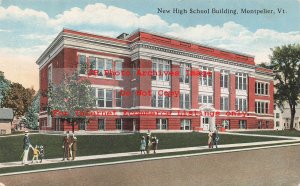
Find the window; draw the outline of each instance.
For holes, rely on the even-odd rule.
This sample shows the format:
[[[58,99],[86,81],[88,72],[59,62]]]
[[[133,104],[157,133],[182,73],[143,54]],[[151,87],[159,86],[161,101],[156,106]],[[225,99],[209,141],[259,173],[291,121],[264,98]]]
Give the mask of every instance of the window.
[[[100,107],[112,107],[112,90],[104,89],[97,89],[97,106]]]
[[[268,114],[269,110],[269,103],[264,101],[256,101],[255,104],[255,112],[259,114]]]
[[[84,55],[79,55],[79,74],[87,74],[87,67],[86,56]]]
[[[123,130],[123,119],[116,119],[116,129],[119,130]]]
[[[136,105],[136,90],[131,90],[132,100],[132,107],[135,107]]]
[[[262,121],[258,121],[258,129],[261,129],[262,127]]]
[[[122,107],[122,101],[121,90],[117,89],[119,90],[116,90],[116,107]]]
[[[191,121],[188,119],[184,119],[180,121],[182,122],[181,123],[180,130],[191,130]]]
[[[222,120],[222,127],[226,129],[230,129],[230,127],[229,120]]]
[[[280,113],[276,113],[276,118],[280,118]]]
[[[170,108],[170,96],[166,96],[163,94],[158,94],[158,91],[154,90],[152,92],[151,102],[151,106],[153,107],[166,108]]]
[[[224,70],[221,70],[220,83],[221,88],[228,88],[229,76],[229,72]]]
[[[213,78],[212,73],[213,75],[213,69],[208,67],[200,66],[200,71],[205,72],[207,73],[205,74],[211,74],[209,75],[203,76],[199,76],[199,84],[202,86],[212,86]]]
[[[187,71],[190,71],[191,69],[191,65],[186,63],[181,63],[180,66],[180,83],[187,84],[191,83],[190,82],[190,76],[189,76]]]
[[[97,58],[96,59],[96,68],[98,71],[98,76],[102,77],[111,78],[112,78],[112,73],[110,73],[112,69],[112,61],[111,59]],[[105,71],[108,71],[108,73],[105,73]]]
[[[49,86],[52,82],[52,65],[49,65],[48,68],[48,84]]]
[[[170,79],[169,75],[170,69],[170,61],[161,59],[153,59],[152,62],[152,74],[153,74],[151,79],[153,80],[162,81],[169,81]]]
[[[118,60],[115,62],[116,67],[115,65],[116,71],[116,72],[119,74],[115,76],[116,81],[117,80],[121,80],[122,78],[122,72],[121,74],[122,68],[122,62]]]
[[[79,74],[83,74],[94,75],[101,77],[112,78],[113,63],[113,60],[111,59],[95,57],[91,56],[87,58],[85,55],[79,55]],[[117,71],[121,74],[122,68],[122,62],[121,60],[117,60],[116,63],[116,71]],[[118,75],[117,77],[116,75],[116,79],[120,79],[122,78],[121,75]],[[97,73],[95,74],[89,70],[97,71]]]
[[[260,82],[256,81],[255,84],[255,94],[262,95],[269,95],[269,83],[264,82]]]
[[[225,110],[229,110],[229,106],[228,97],[221,97],[220,100],[220,106],[221,108],[220,109],[224,111]]]
[[[235,110],[243,111],[247,111],[247,99],[245,98],[236,98],[235,101]]]
[[[180,108],[185,109],[190,109],[190,94],[188,93],[180,93]]]
[[[242,129],[247,129],[247,124],[246,120],[239,120],[239,128]]]
[[[270,126],[270,121],[266,121],[266,128],[269,128]]]
[[[276,127],[279,127],[280,125],[279,121],[276,121]]]
[[[105,120],[103,119],[98,119],[98,129],[101,130],[105,130]]]
[[[236,89],[239,90],[247,90],[247,74],[241,73],[236,73],[236,79],[235,77],[236,83],[235,81],[236,85]]]
[[[198,98],[198,103],[205,104],[209,103],[210,104],[214,103],[213,102],[213,97],[210,95],[199,95]]]
[[[137,61],[133,62],[132,71],[132,78],[135,79],[136,79],[137,71],[137,62],[135,62]]]
[[[156,119],[156,125],[158,130],[167,130],[168,128],[168,120],[166,119]]]
[[[51,115],[48,115],[47,120],[47,127],[52,127],[52,119]]]

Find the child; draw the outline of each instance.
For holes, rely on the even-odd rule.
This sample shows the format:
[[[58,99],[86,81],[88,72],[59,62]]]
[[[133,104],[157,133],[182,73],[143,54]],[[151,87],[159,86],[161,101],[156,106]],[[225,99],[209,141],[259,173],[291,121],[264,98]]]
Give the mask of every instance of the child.
[[[145,152],[146,146],[146,141],[144,136],[142,136],[141,141],[140,148],[141,154],[145,153],[143,154],[147,153]]]
[[[37,163],[38,161],[39,153],[40,153],[38,149],[38,148],[37,144],[33,150],[33,153],[32,164],[35,159]]]
[[[41,164],[44,157],[44,149],[42,145],[41,145],[39,149],[39,152],[40,162]]]

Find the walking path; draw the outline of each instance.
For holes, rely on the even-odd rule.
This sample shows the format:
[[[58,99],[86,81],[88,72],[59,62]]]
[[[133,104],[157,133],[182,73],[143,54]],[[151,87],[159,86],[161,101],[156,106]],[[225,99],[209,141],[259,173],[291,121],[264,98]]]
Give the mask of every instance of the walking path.
[[[232,133],[228,133],[226,134],[239,135],[250,136],[269,137],[282,139],[286,139],[284,140],[271,141],[257,142],[245,143],[227,144],[223,144],[217,146],[220,148],[241,147],[246,147],[260,145],[267,145],[283,143],[294,142],[300,142],[300,137],[275,136],[266,135],[250,134]],[[129,152],[121,153],[105,154],[99,155],[83,156],[77,157],[75,161],[84,160],[103,159],[107,158],[124,157],[140,155],[140,151],[136,152]],[[206,146],[200,146],[196,147],[189,147],[181,148],[165,149],[157,150],[157,153],[162,154],[164,153],[179,152],[187,151],[202,150],[208,149],[208,147]],[[8,162],[0,163],[0,168],[10,167],[23,166],[20,161],[16,162]],[[31,163],[28,165],[42,164],[46,164],[57,163],[62,162],[62,158],[57,158],[53,159],[44,159],[42,163],[35,163],[31,164]],[[146,155],[141,155],[146,157],[148,156]],[[151,153],[153,153],[152,150]]]

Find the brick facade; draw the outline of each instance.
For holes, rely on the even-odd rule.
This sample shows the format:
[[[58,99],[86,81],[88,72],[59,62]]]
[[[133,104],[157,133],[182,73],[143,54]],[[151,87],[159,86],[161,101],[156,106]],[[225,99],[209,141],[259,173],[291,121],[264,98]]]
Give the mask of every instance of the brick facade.
[[[121,113],[125,110],[138,112],[153,111],[173,113],[167,116],[125,116],[121,115],[90,118],[87,125],[75,124],[75,130],[99,131],[103,118],[105,131],[119,130],[117,126],[117,120],[122,119],[121,130],[136,130],[140,131],[151,130],[179,130],[184,128],[190,130],[203,129],[205,120],[204,116],[187,115],[179,116],[175,114],[180,111],[209,111],[221,112],[220,116],[208,119],[210,123],[214,121],[213,125],[223,125],[228,121],[227,129],[242,129],[273,128],[273,102],[274,85],[271,71],[255,67],[254,57],[248,55],[205,46],[139,30],[131,35],[125,40],[117,39],[64,29],[61,34],[61,38],[57,38],[41,56],[36,63],[40,65],[40,90],[45,93],[48,88],[48,76],[49,68],[52,68],[51,83],[56,84],[61,82],[64,72],[69,73],[79,69],[79,55],[86,55],[88,64],[92,56],[98,56],[112,60],[113,70],[116,70],[116,64],[117,60],[122,60],[122,69],[132,71],[135,65],[137,70],[152,70],[155,59],[161,59],[156,68],[168,68],[163,65],[169,65],[169,70],[173,72],[179,72],[182,64],[190,64],[190,71],[199,71],[199,66],[206,66],[213,69],[211,85],[206,78],[200,82],[199,76],[190,76],[190,80],[183,83],[180,82],[180,76],[170,76],[168,80],[153,82],[151,75],[143,76],[123,76],[121,80],[110,78],[89,77],[91,84],[98,88],[104,87],[113,90],[112,99],[112,107],[98,108],[99,111],[114,111]],[[165,97],[162,101],[156,100],[157,107],[152,107],[152,95],[136,96],[136,102],[133,106],[133,96],[122,96],[122,108],[116,107],[116,88],[129,92],[136,90],[150,91],[161,90],[184,93],[185,99],[184,106],[190,104],[190,108],[180,108],[180,96],[170,98],[169,107],[159,106],[168,104]],[[40,116],[40,129],[45,130],[72,130],[71,124],[64,120],[59,121],[55,118],[50,119],[45,109],[47,104],[47,95],[43,94],[40,100],[41,109]],[[221,109],[221,96],[228,96],[228,112],[236,112],[236,99],[247,99],[246,116],[227,116],[226,111]],[[256,80],[268,83],[268,95],[259,95],[255,93]],[[246,90],[237,90],[236,85],[237,72],[246,74]],[[258,114],[255,107],[255,101],[263,101],[268,103],[268,113]],[[228,88],[221,90],[220,73],[223,69],[228,71]],[[58,43],[64,39],[64,45],[59,48]],[[237,82],[244,86],[243,79]],[[212,96],[212,103],[208,102],[210,96]],[[203,95],[208,97],[198,99]],[[203,103],[197,102],[202,99]],[[163,99],[159,97],[155,99]]]

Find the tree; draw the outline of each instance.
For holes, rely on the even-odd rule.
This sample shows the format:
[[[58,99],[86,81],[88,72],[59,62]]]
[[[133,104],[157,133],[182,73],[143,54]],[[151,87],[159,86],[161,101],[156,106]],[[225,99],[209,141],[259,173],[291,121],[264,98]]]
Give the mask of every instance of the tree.
[[[28,109],[33,99],[33,95],[35,94],[35,90],[31,88],[24,88],[21,84],[17,83],[13,83],[5,94],[4,98],[3,99],[3,104],[2,102],[3,107],[12,108],[14,112],[14,115],[18,117],[23,116],[24,114]]]
[[[25,125],[26,128],[37,130],[39,126],[38,123],[39,116],[40,104],[39,105],[40,98],[40,92],[38,92],[34,97],[30,107],[28,109],[26,113],[24,118],[23,118],[21,122]]]
[[[300,44],[293,45],[284,45],[280,47],[275,47],[272,51],[272,55],[270,56],[271,62],[271,66],[275,73],[275,78],[276,82],[275,87],[277,90],[274,96],[275,98],[282,107],[283,102],[287,102],[290,108],[291,116],[290,128],[293,129],[294,119],[296,111],[297,102],[299,101],[300,89]]]
[[[6,93],[9,89],[10,85],[11,87],[11,82],[5,78],[4,74],[1,70],[0,72],[0,107],[2,107],[2,101]]]
[[[48,103],[47,108],[48,114],[55,118],[54,111],[63,111],[69,113],[65,116],[61,116],[61,118],[66,119],[72,126],[72,130],[74,133],[74,128],[75,122],[78,123],[83,122],[87,122],[88,118],[85,116],[80,116],[76,115],[76,111],[88,111],[94,107],[96,102],[95,93],[94,88],[91,87],[91,83],[86,79],[83,79],[79,77],[77,72],[74,72],[72,75],[64,74],[64,79],[60,84],[51,86],[48,89]]]

